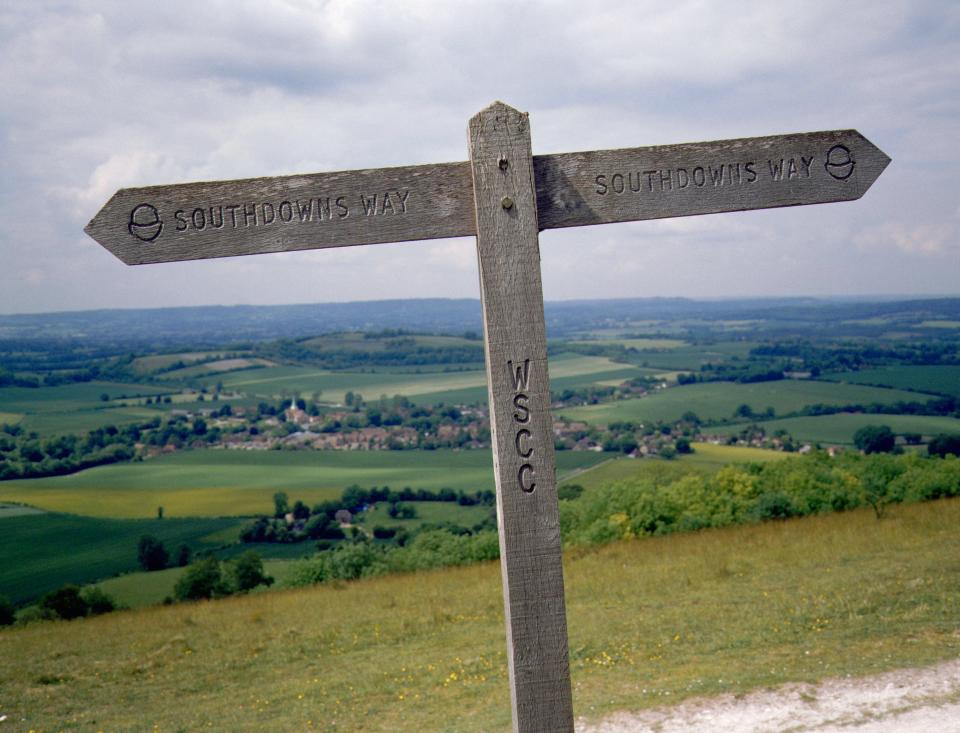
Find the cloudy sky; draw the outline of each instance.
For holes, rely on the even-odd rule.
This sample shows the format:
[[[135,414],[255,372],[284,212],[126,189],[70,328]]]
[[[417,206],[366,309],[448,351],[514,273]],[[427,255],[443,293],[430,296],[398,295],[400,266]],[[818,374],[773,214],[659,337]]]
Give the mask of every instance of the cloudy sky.
[[[596,297],[915,294],[960,294],[960,4],[950,1],[799,2],[461,2],[298,0],[55,2],[4,0],[0,13],[0,313],[201,304],[328,302],[403,297],[478,297],[478,280],[472,239],[452,239],[134,267],[126,267],[82,232],[84,226],[119,187],[466,160],[466,120],[496,98],[530,113],[534,153],[640,146],[855,127],[894,159],[864,199],[850,203],[548,231],[540,237],[545,297],[552,300]]]

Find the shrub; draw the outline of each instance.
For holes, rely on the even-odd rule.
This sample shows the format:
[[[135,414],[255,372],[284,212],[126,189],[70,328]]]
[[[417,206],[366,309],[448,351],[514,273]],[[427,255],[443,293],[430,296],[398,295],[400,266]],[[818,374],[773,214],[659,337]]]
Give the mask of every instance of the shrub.
[[[55,617],[68,620],[85,616],[88,611],[87,603],[81,595],[79,587],[75,585],[69,584],[50,592],[41,598],[39,605],[41,609],[49,612]]]
[[[229,595],[229,588],[224,581],[219,561],[214,557],[208,557],[190,565],[177,582],[174,589],[175,596],[179,600],[195,600]]]
[[[87,607],[89,615],[98,615],[114,611],[117,608],[115,600],[101,589],[96,587],[88,587],[81,592],[81,596]]]
[[[949,455],[960,456],[960,434],[940,434],[931,440],[928,446],[928,454],[943,457]]]
[[[866,454],[879,453],[888,453],[894,450],[896,443],[895,435],[887,425],[867,425],[857,430],[853,437],[854,445]]]
[[[557,491],[558,495],[558,499],[565,500],[575,500],[584,492],[584,486],[577,484],[565,484],[558,487]]]
[[[274,578],[264,573],[262,561],[259,555],[252,551],[247,551],[235,559],[230,566],[235,588],[238,592],[248,591],[260,585],[273,585]]]
[[[774,491],[774,492],[765,493],[760,496],[753,511],[753,515],[757,520],[786,519],[794,516],[796,512],[789,497],[783,493]]]
[[[141,567],[147,571],[153,571],[165,568],[170,556],[160,540],[150,535],[142,535],[138,544],[138,561]]]
[[[0,595],[0,626],[7,626],[13,624],[16,618],[15,610],[14,607],[7,597]]]
[[[185,567],[189,565],[191,558],[191,550],[185,543],[179,547],[177,554],[177,567]]]

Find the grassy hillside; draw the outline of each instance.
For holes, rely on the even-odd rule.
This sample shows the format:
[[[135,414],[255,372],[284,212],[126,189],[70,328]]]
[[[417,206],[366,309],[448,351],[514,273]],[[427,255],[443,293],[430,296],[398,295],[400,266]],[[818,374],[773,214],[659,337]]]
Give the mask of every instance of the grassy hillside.
[[[114,614],[80,621],[34,625],[0,632],[5,652],[0,658],[4,692],[1,711],[27,730],[158,730],[506,731],[510,720],[500,582],[496,564],[487,565]],[[588,717],[673,702],[691,695],[740,692],[789,681],[805,681],[927,663],[960,655],[960,534],[960,500],[897,506],[888,519],[877,521],[869,510],[684,535],[630,541],[567,552],[565,566],[575,712]]]
[[[692,410],[703,419],[719,419],[732,418],[735,410],[742,404],[748,404],[755,413],[763,413],[767,407],[772,407],[778,415],[799,410],[805,406],[819,403],[837,405],[926,401],[934,396],[891,389],[816,381],[782,380],[749,384],[737,384],[722,382],[702,383],[658,391],[646,397],[575,408],[559,410],[559,414],[570,419],[605,425],[613,421],[676,421],[687,411]]]
[[[435,489],[446,487],[471,491],[493,488],[492,456],[489,450],[384,451],[356,452],[334,451],[252,451],[196,450],[159,457],[145,462],[103,466],[68,476],[0,482],[0,500],[34,505],[49,510],[103,517],[153,517],[158,506],[164,506],[167,516],[234,516],[273,512],[272,495],[278,491],[286,491],[292,500],[300,499],[309,504],[339,497],[343,489],[352,484]],[[593,453],[558,452],[556,465],[560,474],[598,463],[603,457]]]

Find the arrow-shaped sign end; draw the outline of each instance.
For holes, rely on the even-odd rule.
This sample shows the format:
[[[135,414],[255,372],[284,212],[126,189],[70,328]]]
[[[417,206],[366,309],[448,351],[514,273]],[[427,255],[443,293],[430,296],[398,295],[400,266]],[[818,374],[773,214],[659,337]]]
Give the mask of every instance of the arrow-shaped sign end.
[[[126,231],[140,243],[149,243],[158,237],[163,226],[156,208],[148,204],[137,205],[127,213],[128,203],[130,189],[120,189],[110,198],[84,228],[84,232],[108,251],[127,265],[135,265],[144,263],[143,257],[136,257],[136,248],[120,244],[116,233],[118,220],[124,222]]]
[[[860,198],[873,184],[891,162],[891,158],[857,130],[851,130],[850,135],[856,142],[856,153],[855,158],[851,156],[845,145],[836,145],[828,151],[825,165],[828,173],[839,180],[853,172],[853,166],[859,169],[857,173],[857,179],[860,186],[859,193],[855,198]]]

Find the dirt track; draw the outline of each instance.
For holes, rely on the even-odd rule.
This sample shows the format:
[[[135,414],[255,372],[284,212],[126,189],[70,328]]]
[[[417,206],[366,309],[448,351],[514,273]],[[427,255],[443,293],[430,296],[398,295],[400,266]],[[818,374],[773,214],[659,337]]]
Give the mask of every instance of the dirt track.
[[[690,700],[677,706],[653,709],[634,714],[620,713],[589,725],[579,721],[576,730],[580,733],[928,733],[960,733],[960,659],[927,668],[901,670],[872,677],[853,679],[829,679],[817,684],[789,684],[776,689],[755,692],[738,699],[731,695]]]

